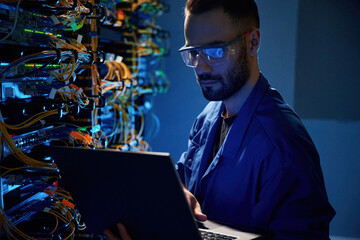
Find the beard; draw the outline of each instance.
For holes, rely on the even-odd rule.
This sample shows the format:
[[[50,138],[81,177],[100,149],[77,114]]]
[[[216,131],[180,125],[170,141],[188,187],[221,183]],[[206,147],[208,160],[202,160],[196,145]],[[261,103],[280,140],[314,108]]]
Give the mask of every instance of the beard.
[[[226,72],[224,77],[218,74],[205,74],[197,75],[197,79],[200,84],[201,81],[212,80],[216,80],[221,86],[217,90],[212,87],[201,87],[202,92],[205,98],[210,101],[220,101],[228,99],[232,96],[242,88],[249,78],[250,74],[250,70],[247,55],[247,48],[244,46],[242,46],[241,53],[239,57],[239,60],[237,64],[232,64]]]

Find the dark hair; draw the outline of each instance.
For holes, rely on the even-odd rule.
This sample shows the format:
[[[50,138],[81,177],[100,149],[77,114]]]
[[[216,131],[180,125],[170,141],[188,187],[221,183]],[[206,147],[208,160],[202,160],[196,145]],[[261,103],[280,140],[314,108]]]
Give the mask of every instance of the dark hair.
[[[218,8],[223,8],[224,12],[228,15],[235,24],[241,23],[241,27],[243,31],[247,31],[253,28],[260,28],[260,24],[258,10],[257,6],[254,0],[187,0],[185,12],[185,15],[190,14],[200,14],[204,12]]]

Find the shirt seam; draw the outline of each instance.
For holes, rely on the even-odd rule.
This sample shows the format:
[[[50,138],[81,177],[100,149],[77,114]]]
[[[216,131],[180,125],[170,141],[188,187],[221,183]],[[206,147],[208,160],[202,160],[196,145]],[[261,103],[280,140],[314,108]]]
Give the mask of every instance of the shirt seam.
[[[282,158],[283,158],[280,153],[280,150],[277,148],[272,139],[269,135],[261,121],[258,118],[255,112],[254,116],[254,120],[259,124],[262,129],[263,132],[266,137],[267,143],[268,141],[270,145],[271,143],[272,148],[276,154],[278,158],[282,160]],[[273,173],[272,175],[267,178],[261,186],[261,187],[265,185],[270,179],[287,169],[291,169],[293,167],[285,167],[283,163],[283,161],[280,161],[281,165],[281,168]],[[267,156],[268,156],[271,154],[269,153]],[[263,158],[266,159],[267,157]]]

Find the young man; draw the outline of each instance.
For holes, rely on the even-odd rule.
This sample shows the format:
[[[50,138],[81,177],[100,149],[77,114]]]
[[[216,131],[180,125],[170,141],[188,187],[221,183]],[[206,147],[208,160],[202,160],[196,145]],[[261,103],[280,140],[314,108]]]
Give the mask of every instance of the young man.
[[[268,82],[259,71],[257,53],[260,43],[259,19],[257,7],[253,0],[188,0],[185,12],[185,46],[179,50],[186,65],[193,68],[204,96],[210,102],[196,119],[190,134],[188,149],[182,156],[176,166],[180,177],[184,185],[184,191],[197,220],[203,221],[208,218],[213,220],[244,225],[272,231],[276,239],[329,239],[329,224],[335,213],[328,201],[317,151],[311,139],[299,118],[290,106],[286,104],[278,92],[270,87]],[[126,237],[125,229],[120,225],[120,232]]]
[[[214,219],[220,221],[245,225],[273,231],[277,239],[329,239],[329,224],[335,213],[328,201],[317,151],[311,139],[299,118],[290,106],[286,104],[278,92],[270,87],[268,82],[259,70],[257,54],[260,42],[259,18],[256,3],[252,0],[187,0],[184,29],[186,45],[179,50],[186,65],[193,68],[204,97],[211,101],[197,118],[191,130],[188,148],[177,164],[177,169],[184,186],[184,190],[198,220]]]

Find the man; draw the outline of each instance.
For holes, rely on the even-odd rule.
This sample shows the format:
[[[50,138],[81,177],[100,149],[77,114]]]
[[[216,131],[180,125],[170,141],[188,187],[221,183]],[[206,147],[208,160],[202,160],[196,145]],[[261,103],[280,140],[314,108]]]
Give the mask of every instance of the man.
[[[274,232],[275,238],[282,239],[329,239],[329,224],[335,213],[328,201],[317,151],[311,139],[296,113],[284,101],[278,92],[271,88],[259,69],[257,54],[260,43],[259,19],[257,7],[253,0],[188,0],[185,12],[185,46],[179,50],[187,66],[193,67],[204,97],[211,101],[197,118],[191,131],[188,148],[177,164],[177,169],[185,188],[184,190],[198,220],[210,219],[256,227]]]
[[[181,157],[176,166],[181,180],[184,185],[184,191],[197,220],[203,221],[208,218],[213,220],[244,225],[271,231],[276,239],[329,239],[329,224],[335,213],[328,201],[317,151],[311,139],[296,113],[284,101],[278,92],[270,87],[268,82],[259,70],[257,55],[260,43],[259,19],[257,7],[253,0],[188,0],[185,11],[185,46],[179,50],[186,65],[193,68],[204,97],[211,101],[197,118],[191,130],[188,149]]]

